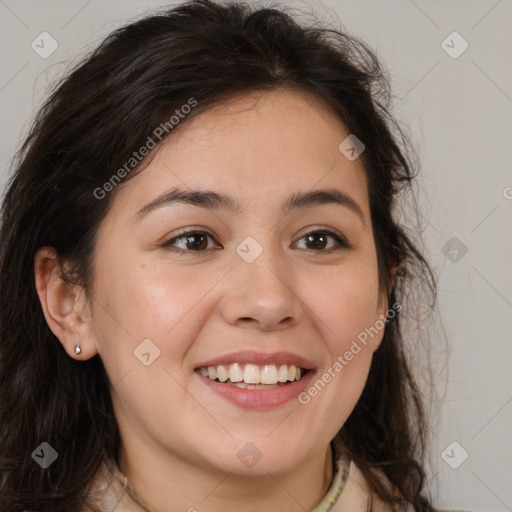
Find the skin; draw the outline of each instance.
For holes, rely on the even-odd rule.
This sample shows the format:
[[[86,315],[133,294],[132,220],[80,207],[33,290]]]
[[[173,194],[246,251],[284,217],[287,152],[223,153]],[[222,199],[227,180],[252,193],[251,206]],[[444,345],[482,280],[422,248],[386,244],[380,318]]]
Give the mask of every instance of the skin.
[[[383,329],[305,406],[294,399],[276,408],[252,412],[229,403],[210,391],[193,371],[199,362],[241,349],[294,352],[314,362],[318,378],[349,349],[353,340],[388,311],[386,294],[379,290],[376,253],[372,230],[365,172],[360,158],[350,162],[337,148],[349,133],[340,121],[314,96],[283,90],[237,97],[186,121],[161,145],[148,167],[116,189],[113,204],[99,227],[95,256],[91,307],[79,287],[66,286],[60,278],[54,248],[40,248],[35,260],[36,284],[46,320],[70,357],[84,361],[99,353],[109,376],[114,407],[122,437],[119,466],[139,496],[161,512],[180,510],[254,510],[254,501],[262,510],[309,511],[322,499],[332,480],[330,442],[354,408],[366,381],[372,356],[382,340]],[[177,203],[159,208],[137,221],[133,218],[143,206],[174,186],[212,190],[234,196],[244,209],[239,215]],[[291,193],[322,188],[336,188],[351,196],[363,211],[364,223],[351,209],[335,204],[324,204],[282,213],[279,207]],[[174,245],[189,252],[181,255],[161,245],[176,236],[181,227],[209,232],[214,238],[194,239],[201,252],[183,238]],[[331,237],[309,244],[305,235],[330,228],[341,232],[351,247],[325,252],[339,244]],[[261,245],[263,253],[250,265],[234,250],[249,235]],[[159,348],[161,354],[147,367],[132,352],[147,337]],[[263,456],[253,467],[246,467],[235,454],[248,442],[252,442]],[[78,341],[83,351],[78,356],[73,351]]]

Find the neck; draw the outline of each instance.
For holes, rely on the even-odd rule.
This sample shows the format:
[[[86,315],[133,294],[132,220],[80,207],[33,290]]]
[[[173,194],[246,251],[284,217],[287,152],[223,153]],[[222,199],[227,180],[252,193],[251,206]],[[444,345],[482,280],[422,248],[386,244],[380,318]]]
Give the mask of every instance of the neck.
[[[135,453],[128,453],[121,449],[119,459],[119,467],[138,497],[159,512],[173,512],[177,510],[209,512],[235,509],[239,512],[250,512],[254,510],[254,504],[258,502],[258,509],[292,512],[301,512],[312,510],[321,500],[327,492],[333,479],[333,463],[331,449],[329,445],[325,450],[302,462],[287,473],[251,477],[229,473],[224,473],[193,464],[177,456],[164,459],[161,452],[154,457],[148,457],[146,451],[144,457],[140,457]]]

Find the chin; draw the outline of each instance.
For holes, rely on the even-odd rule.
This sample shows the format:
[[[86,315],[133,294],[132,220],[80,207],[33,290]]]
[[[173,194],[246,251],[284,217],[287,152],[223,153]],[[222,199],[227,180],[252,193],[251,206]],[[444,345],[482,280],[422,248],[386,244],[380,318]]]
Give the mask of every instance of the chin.
[[[215,454],[210,453],[203,460],[207,459],[209,463],[222,472],[227,472],[242,476],[268,476],[269,473],[275,475],[292,471],[303,459],[305,449],[298,450],[294,445],[286,444],[282,440],[276,441],[269,441],[267,432],[259,438],[252,436],[253,441],[248,441],[247,437],[224,446],[221,451],[215,450]],[[283,452],[282,446],[286,446],[286,450]]]

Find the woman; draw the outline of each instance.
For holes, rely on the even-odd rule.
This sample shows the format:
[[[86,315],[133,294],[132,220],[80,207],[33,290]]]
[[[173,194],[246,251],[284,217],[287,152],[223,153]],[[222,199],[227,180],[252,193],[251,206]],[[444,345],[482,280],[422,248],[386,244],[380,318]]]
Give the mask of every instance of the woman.
[[[44,105],[20,154],[5,196],[2,213],[0,275],[0,379],[2,423],[0,431],[0,509],[14,511],[193,510],[332,510],[434,510],[424,491],[423,455],[426,441],[423,406],[406,358],[401,331],[402,300],[417,278],[434,299],[434,279],[426,261],[391,213],[401,192],[414,178],[403,135],[385,108],[389,101],[387,82],[374,54],[361,42],[336,30],[302,26],[282,11],[198,0],[158,13],[115,31],[63,81]]]

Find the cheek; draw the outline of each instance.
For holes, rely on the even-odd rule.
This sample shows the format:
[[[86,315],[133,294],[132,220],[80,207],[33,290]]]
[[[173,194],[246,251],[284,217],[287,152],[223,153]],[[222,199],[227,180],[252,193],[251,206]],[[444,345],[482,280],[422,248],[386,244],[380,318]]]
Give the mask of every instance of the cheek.
[[[361,348],[371,348],[374,342],[378,342],[380,325],[377,307],[378,306],[377,299],[373,291],[366,293],[363,288],[360,288],[353,293],[344,293],[339,296],[333,297],[333,307],[330,311],[329,317],[326,321],[331,328],[327,337],[331,352],[336,356],[344,353],[349,350],[355,340],[360,343]]]
[[[125,258],[112,258],[110,262],[104,261],[98,265],[98,282],[102,283],[97,289],[97,299],[101,306],[97,308],[96,330],[102,346],[102,351],[111,359],[124,360],[125,365],[133,366],[134,352],[144,339],[149,339],[161,352],[155,361],[154,366],[176,367],[182,362],[191,342],[201,332],[202,324],[208,316],[208,301],[204,300],[208,293],[224,273],[214,272],[193,272],[183,268],[179,269],[160,264],[145,264],[125,254]]]
[[[322,337],[328,352],[328,359],[318,373],[314,386],[318,391],[311,388],[313,395],[325,393],[323,400],[319,400],[317,413],[319,418],[324,418],[326,424],[337,426],[343,424],[352,411],[361,394],[367,379],[373,353],[373,345],[378,343],[382,337],[383,331],[378,309],[378,283],[376,270],[366,261],[361,264],[346,265],[327,277],[316,276],[316,280],[311,280],[309,301],[315,314],[317,329],[322,332]]]
[[[97,303],[95,325],[95,333],[100,345],[100,354],[110,380],[115,388],[114,399],[118,401],[118,410],[136,411],[136,416],[149,418],[164,417],[179,409],[185,410],[190,399],[183,391],[183,379],[182,366],[189,348],[203,327],[201,323],[209,315],[205,310],[207,302],[204,298],[220,276],[197,273],[184,276],[182,272],[156,265],[144,265],[127,257],[122,261],[113,257],[110,263],[105,261],[98,265],[98,274]],[[110,276],[102,280],[102,276]]]
[[[341,377],[334,380],[344,382],[344,394],[348,393],[347,399],[354,393],[358,396],[366,380],[373,352],[373,344],[379,341],[381,332],[375,328],[376,320],[376,302],[372,295],[364,294],[361,288],[358,293],[350,294],[346,293],[332,298],[335,305],[324,322],[330,327],[324,338],[330,357],[327,368]]]
[[[309,300],[319,321],[318,324],[324,334],[323,338],[329,346],[331,355],[338,355],[349,349],[352,340],[356,339],[374,325],[379,318],[379,294],[377,270],[366,261],[361,263],[355,263],[341,267],[338,271],[322,276],[316,276],[305,289],[310,289]]]

